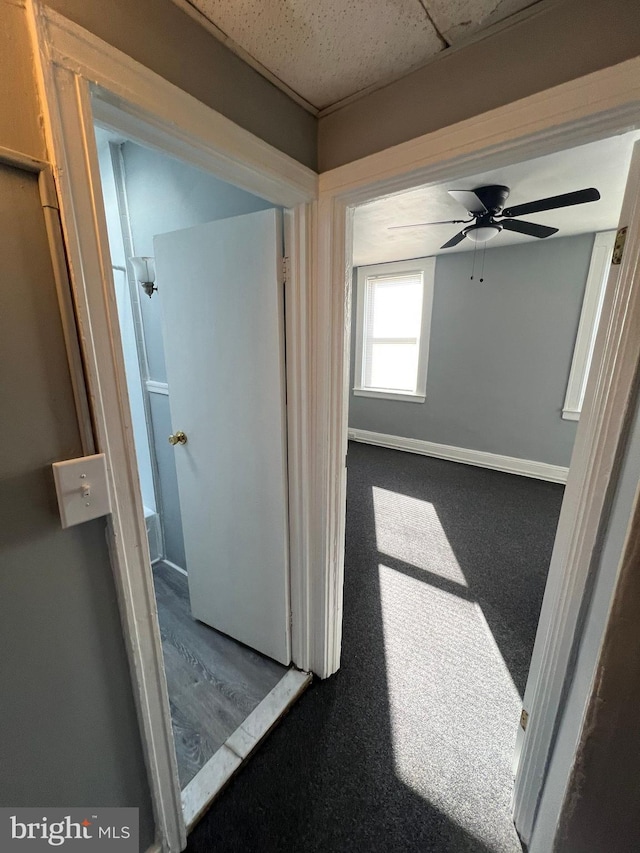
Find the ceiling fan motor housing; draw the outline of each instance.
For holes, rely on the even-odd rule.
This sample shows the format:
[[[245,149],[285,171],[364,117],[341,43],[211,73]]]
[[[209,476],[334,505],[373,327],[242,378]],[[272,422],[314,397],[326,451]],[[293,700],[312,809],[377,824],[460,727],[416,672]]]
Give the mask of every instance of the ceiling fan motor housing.
[[[501,185],[487,185],[472,190],[480,200],[490,214],[496,214],[500,212],[504,206],[510,193],[509,187]]]

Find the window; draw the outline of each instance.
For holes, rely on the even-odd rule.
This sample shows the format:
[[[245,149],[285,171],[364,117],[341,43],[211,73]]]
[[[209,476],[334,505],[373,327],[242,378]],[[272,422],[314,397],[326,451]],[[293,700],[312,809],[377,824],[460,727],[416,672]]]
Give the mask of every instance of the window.
[[[562,412],[562,419],[579,421],[599,322],[615,239],[616,231],[608,231],[596,234],[594,242],[581,313],[565,400]]]
[[[354,379],[354,395],[379,397],[416,402],[425,401],[430,326],[435,268],[435,257],[363,267],[358,268],[356,339],[356,359]]]

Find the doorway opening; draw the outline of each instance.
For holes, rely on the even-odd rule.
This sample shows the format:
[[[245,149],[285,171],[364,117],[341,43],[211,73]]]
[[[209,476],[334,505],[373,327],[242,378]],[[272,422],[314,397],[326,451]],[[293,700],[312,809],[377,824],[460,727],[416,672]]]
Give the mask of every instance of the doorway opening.
[[[291,668],[284,386],[284,324],[281,270],[284,251],[280,208],[188,164],[96,124],[95,131],[132,432],[162,646],[178,776],[185,822],[189,828],[309,681],[308,675]],[[270,512],[262,511],[268,491]]]
[[[343,655],[343,671],[361,651],[358,631],[368,624],[368,652],[383,700],[377,703],[391,739],[389,774],[434,807],[434,832],[448,833],[451,822],[489,851],[521,849],[512,821],[513,767],[517,762],[528,704],[525,691],[552,550],[604,294],[633,145],[639,133],[633,132],[507,167],[378,199],[355,208],[354,221],[350,364]],[[486,247],[466,241],[443,248],[469,215],[446,191],[469,190],[487,185],[508,185],[512,205],[593,186],[601,190],[601,202],[525,216],[528,221],[560,228],[557,236],[543,239],[505,231]],[[443,220],[450,224],[414,225]]]

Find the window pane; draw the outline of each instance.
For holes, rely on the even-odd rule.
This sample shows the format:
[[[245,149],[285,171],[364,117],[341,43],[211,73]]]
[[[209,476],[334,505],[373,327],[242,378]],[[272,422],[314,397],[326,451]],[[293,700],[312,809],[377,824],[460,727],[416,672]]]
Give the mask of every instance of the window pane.
[[[367,283],[367,299],[366,336],[371,335],[375,338],[418,338],[420,334],[422,307],[422,274],[411,274],[407,276],[397,276],[386,278],[369,279]]]
[[[366,362],[365,375],[365,387],[411,392],[415,391],[417,372],[419,347],[417,342],[407,343],[371,342],[369,348],[369,357]]]

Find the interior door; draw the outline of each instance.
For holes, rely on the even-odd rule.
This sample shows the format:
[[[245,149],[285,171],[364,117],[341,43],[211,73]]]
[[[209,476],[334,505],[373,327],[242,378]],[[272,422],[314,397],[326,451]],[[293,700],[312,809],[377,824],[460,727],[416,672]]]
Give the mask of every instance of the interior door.
[[[287,665],[290,652],[283,313],[281,212],[266,210],[157,236],[154,240],[157,282],[161,297],[172,428],[185,433],[187,441],[174,447],[183,524],[192,616]]]

